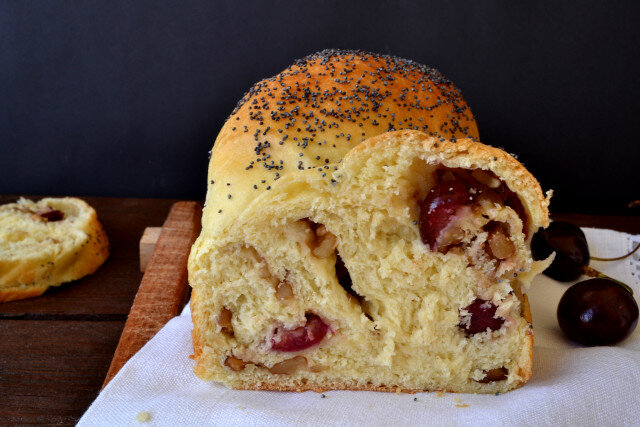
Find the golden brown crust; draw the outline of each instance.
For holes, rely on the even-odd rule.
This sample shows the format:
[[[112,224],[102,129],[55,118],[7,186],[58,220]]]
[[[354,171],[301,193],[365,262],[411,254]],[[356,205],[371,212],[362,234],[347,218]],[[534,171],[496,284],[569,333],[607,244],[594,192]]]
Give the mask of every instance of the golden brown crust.
[[[521,383],[516,387],[519,387],[529,381],[532,375],[533,365],[533,334],[530,330],[527,334],[527,338],[526,349],[528,353],[528,363],[525,363],[520,366],[519,375],[522,379]]]
[[[523,351],[524,355],[520,366],[519,375],[522,379],[522,384],[526,383],[532,376],[533,362],[533,351],[534,339],[532,327],[532,317],[528,297],[526,293],[521,293],[521,305],[522,317],[529,323],[529,329],[526,334],[526,340],[525,347]]]
[[[276,180],[288,174],[340,161],[348,151],[366,139],[393,130],[412,129],[445,139],[467,137],[478,139],[477,127],[470,109],[455,86],[435,70],[408,60],[358,51],[323,51],[300,60],[276,76],[259,82],[242,99],[219,133],[211,154],[207,208],[204,212],[203,226],[214,219],[218,228],[227,225],[256,197],[269,190]]]
[[[287,391],[300,392],[311,391],[321,393],[333,390],[362,391],[390,392],[412,394],[423,392],[436,392],[457,393],[456,391],[446,389],[442,390],[436,389],[409,389],[400,387],[388,386],[377,386],[371,385],[357,386],[353,386],[346,383],[334,383],[325,386],[309,384],[298,386],[290,386],[272,383],[271,384],[261,383],[254,383],[235,386],[232,388],[240,390],[282,391]],[[509,389],[515,389],[520,387],[526,383],[528,378]]]
[[[329,386],[310,385],[308,384],[303,386],[295,387],[286,386],[275,384],[256,383],[254,384],[243,385],[234,388],[242,390],[282,391],[290,391],[299,392],[312,391],[317,393],[321,393],[332,390],[366,391],[391,392],[413,394],[426,391],[432,391],[453,392],[446,390],[433,390],[411,389],[407,389],[399,387],[377,386],[369,385],[355,387],[345,383],[341,384],[333,384]]]
[[[521,303],[522,317],[530,324],[532,324],[532,317],[530,309],[530,306],[527,294],[522,292]]]
[[[193,328],[191,333],[194,352],[192,358],[196,361],[196,365],[194,368],[194,372],[201,377],[205,377],[205,370],[203,366],[204,361],[202,359],[203,348],[202,339],[200,328],[201,321],[200,316],[200,312],[197,308],[199,293],[196,289],[193,289],[191,294],[190,305],[193,323]]]

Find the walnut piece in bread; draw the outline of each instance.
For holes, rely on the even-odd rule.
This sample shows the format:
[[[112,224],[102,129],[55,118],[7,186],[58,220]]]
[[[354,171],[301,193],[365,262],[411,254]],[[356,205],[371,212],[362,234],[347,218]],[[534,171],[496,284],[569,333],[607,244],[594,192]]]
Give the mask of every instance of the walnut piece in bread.
[[[109,246],[107,237],[94,209],[82,200],[70,197],[63,198],[44,198],[37,202],[21,198],[17,202],[0,206],[0,302],[16,300],[39,296],[46,291],[49,287],[79,279],[96,271],[109,256]]]
[[[396,391],[438,390],[491,393],[508,391],[526,382],[531,375],[533,335],[525,290],[532,277],[546,265],[532,260],[529,245],[534,230],[548,225],[548,201],[534,177],[511,156],[501,150],[477,142],[477,128],[471,112],[455,87],[434,70],[402,59],[351,51],[324,51],[301,60],[277,76],[257,84],[239,104],[222,129],[212,151],[202,233],[193,246],[189,261],[196,374],[238,389],[317,391],[332,389]]]

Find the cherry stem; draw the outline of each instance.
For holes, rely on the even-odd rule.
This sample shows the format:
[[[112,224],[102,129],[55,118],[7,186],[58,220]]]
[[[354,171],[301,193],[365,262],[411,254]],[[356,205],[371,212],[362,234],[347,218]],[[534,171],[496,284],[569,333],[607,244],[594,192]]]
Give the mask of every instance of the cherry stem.
[[[610,277],[599,271],[589,266],[583,266],[583,272],[586,276],[594,278],[600,278],[610,280],[620,285],[624,288],[633,296],[634,294],[632,289],[626,284]]]
[[[602,261],[614,261],[623,259],[628,257],[637,251],[640,247],[640,243],[638,243],[634,249],[630,252],[625,255],[619,257],[611,258],[605,258],[595,257],[591,256],[590,258],[593,260]]]

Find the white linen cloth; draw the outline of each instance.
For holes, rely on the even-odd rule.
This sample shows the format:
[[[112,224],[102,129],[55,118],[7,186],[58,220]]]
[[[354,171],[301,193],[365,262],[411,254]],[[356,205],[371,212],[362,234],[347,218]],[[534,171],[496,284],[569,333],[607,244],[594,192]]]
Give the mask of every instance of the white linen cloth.
[[[535,335],[533,376],[524,387],[499,396],[426,392],[412,395],[374,392],[330,391],[322,395],[312,392],[299,393],[231,390],[219,384],[200,380],[193,374],[191,332],[192,325],[188,306],[181,315],[173,319],[129,361],[101,393],[80,421],[79,426],[110,425],[140,425],[137,416],[144,411],[151,418],[143,425],[156,426],[185,425],[405,425],[555,425],[607,426],[640,425],[640,326],[626,341],[613,347],[586,348],[565,339],[557,324],[556,309],[560,298],[569,285],[559,283],[541,275],[535,279],[529,292]],[[627,253],[640,237],[608,230],[585,228],[592,256],[611,257]],[[640,254],[636,252],[633,257],[614,262],[592,262],[591,266],[629,285],[634,289],[636,301],[640,299]]]

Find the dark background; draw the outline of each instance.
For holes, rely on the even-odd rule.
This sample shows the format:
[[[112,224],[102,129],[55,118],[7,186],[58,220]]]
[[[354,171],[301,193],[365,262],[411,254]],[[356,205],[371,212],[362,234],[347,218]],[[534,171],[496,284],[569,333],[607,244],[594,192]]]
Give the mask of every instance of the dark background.
[[[491,2],[457,1],[440,2],[292,1],[79,1],[1,1],[0,6],[0,193],[198,198],[204,197],[208,151],[227,115],[250,85],[287,67],[294,59],[325,48],[355,48],[407,57],[432,66],[457,83],[475,114],[483,142],[512,151],[539,179],[544,189],[554,188],[553,212],[636,214],[639,209],[626,208],[629,202],[640,198],[640,75],[640,2]]]

